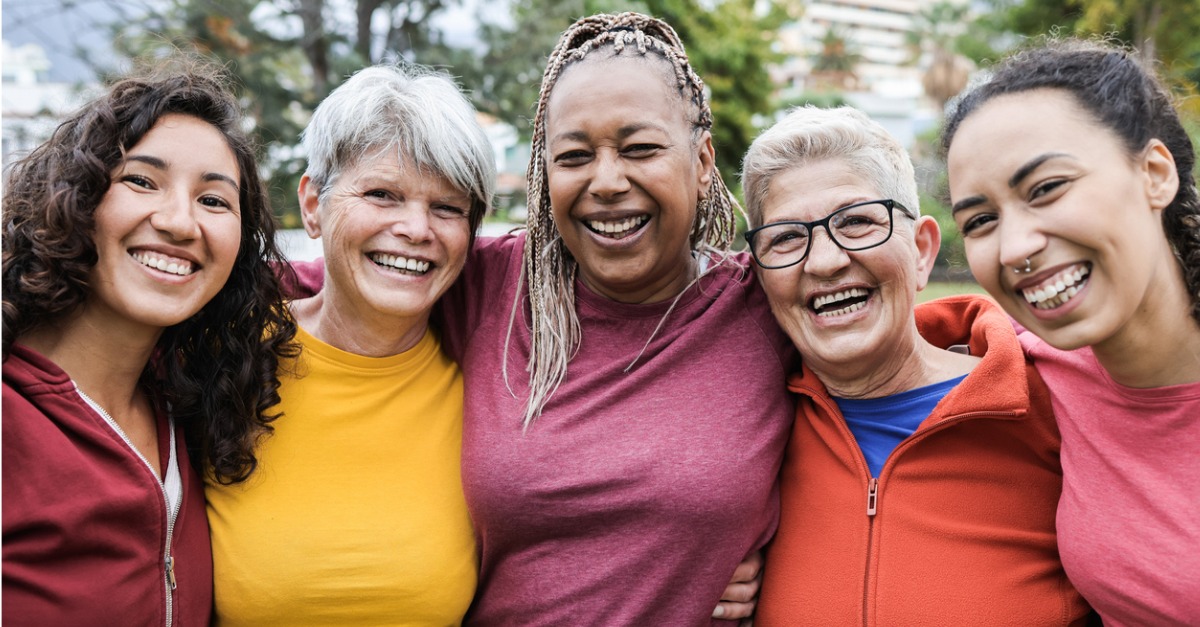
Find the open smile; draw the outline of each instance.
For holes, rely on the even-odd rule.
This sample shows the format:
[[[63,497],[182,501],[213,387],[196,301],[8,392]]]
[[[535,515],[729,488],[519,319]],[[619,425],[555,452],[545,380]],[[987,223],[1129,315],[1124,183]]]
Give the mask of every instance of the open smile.
[[[433,266],[431,262],[424,260],[383,253],[371,253],[369,257],[373,263],[380,267],[402,274],[413,276],[422,276],[428,273]]]
[[[644,227],[651,218],[647,215],[640,215],[617,220],[585,220],[584,225],[592,232],[609,239],[619,240],[630,236]]]
[[[1090,263],[1075,264],[1056,273],[1035,285],[1016,290],[1030,305],[1039,310],[1048,310],[1060,307],[1071,301],[1085,286],[1090,276],[1091,268]]]
[[[187,276],[199,269],[199,265],[191,261],[154,252],[143,250],[134,250],[129,253],[134,260],[146,267],[177,276]]]
[[[853,313],[863,308],[870,297],[872,291],[865,288],[856,287],[830,294],[820,295],[810,300],[809,307],[818,317],[827,318]]]

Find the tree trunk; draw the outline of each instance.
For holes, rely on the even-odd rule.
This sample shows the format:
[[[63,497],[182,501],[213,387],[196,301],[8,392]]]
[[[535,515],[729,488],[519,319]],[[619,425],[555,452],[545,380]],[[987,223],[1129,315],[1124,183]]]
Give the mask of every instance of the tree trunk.
[[[299,6],[298,13],[302,21],[303,29],[302,47],[312,69],[314,95],[318,99],[322,98],[329,92],[329,81],[330,67],[328,59],[328,43],[325,35],[323,15],[324,0],[299,0]]]

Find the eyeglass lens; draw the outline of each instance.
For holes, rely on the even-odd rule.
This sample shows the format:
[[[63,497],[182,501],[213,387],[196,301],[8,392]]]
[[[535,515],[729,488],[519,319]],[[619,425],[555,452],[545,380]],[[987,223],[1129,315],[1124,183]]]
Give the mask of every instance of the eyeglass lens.
[[[762,264],[768,266],[790,265],[801,261],[807,254],[811,245],[812,229],[825,225],[834,242],[844,250],[860,250],[876,246],[887,240],[891,232],[891,212],[885,204],[873,202],[844,208],[809,226],[801,223],[782,223],[767,225],[758,232],[755,239],[757,257]]]

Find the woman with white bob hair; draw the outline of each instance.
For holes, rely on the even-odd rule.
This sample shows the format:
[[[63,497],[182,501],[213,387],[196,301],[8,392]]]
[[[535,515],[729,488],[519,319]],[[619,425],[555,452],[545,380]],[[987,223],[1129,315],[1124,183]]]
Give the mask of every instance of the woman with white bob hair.
[[[259,467],[245,483],[231,486],[209,483],[207,491],[214,556],[215,618],[218,625],[361,624],[458,624],[477,587],[477,555],[460,476],[463,398],[462,371],[443,351],[440,335],[429,323],[434,305],[461,273],[475,232],[492,199],[495,174],[493,153],[470,105],[449,77],[417,67],[377,66],[360,71],[332,92],[318,107],[302,138],[310,160],[298,190],[304,226],[311,237],[321,237],[324,253],[323,291],[291,303],[303,354],[282,368],[280,393],[282,416],[259,442]]]
[[[1065,625],[1082,623],[1088,609],[1067,581],[1057,554],[1054,513],[1063,478],[1058,459],[1059,439],[1045,386],[1024,357],[1008,317],[983,296],[957,296],[915,307],[917,292],[926,287],[941,241],[936,220],[920,215],[913,166],[900,144],[861,112],[849,109],[798,108],[755,140],[744,160],[743,181],[752,228],[746,235],[773,313],[804,358],[802,368],[789,377],[789,388],[798,396],[796,420],[781,474],[781,524],[768,553],[756,624],[890,625],[913,624]]]

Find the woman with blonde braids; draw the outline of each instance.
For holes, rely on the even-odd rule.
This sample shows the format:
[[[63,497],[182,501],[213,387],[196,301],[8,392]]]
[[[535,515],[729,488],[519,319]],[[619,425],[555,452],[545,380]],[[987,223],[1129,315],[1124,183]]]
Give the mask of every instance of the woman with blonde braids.
[[[792,346],[774,322],[747,255],[729,255],[736,205],[715,168],[708,100],[675,32],[666,23],[637,13],[584,17],[567,30],[550,56],[537,109],[530,172],[528,232],[475,242],[458,283],[443,298],[440,324],[446,347],[465,373],[462,481],[481,556],[477,593],[465,623],[482,625],[697,625],[746,615],[751,604],[717,604],[741,560],[761,548],[773,534],[779,516],[776,478],[794,411],[783,384]],[[319,283],[310,267],[299,268],[309,288]],[[754,590],[754,583],[730,588],[730,599]]]
[[[790,343],[776,326],[745,255],[729,255],[737,206],[714,167],[710,111],[702,82],[691,68],[682,44],[669,24],[643,15],[626,13],[582,18],[566,31],[550,56],[537,109],[529,174],[528,232],[477,244],[460,284],[443,300],[448,344],[461,362],[465,378],[463,484],[482,554],[479,586],[468,624],[707,625],[737,563],[772,537],[778,516],[776,478],[793,410],[783,384]]]

